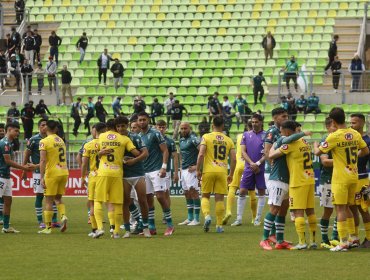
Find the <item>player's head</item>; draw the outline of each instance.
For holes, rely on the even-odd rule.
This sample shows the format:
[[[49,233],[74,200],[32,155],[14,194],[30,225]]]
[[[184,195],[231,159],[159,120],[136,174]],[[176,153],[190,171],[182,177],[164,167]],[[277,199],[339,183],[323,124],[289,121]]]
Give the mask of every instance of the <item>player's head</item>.
[[[138,113],[138,124],[141,130],[146,130],[148,128],[149,122],[149,117],[148,113],[144,112],[146,111],[141,111],[143,112]]]
[[[283,108],[276,108],[272,110],[272,115],[274,122],[274,124],[280,127],[284,121],[288,120],[288,112]]]
[[[280,128],[281,134],[284,136],[289,136],[295,133],[297,126],[297,125],[295,121],[288,120],[284,122],[283,122]]]
[[[98,138],[99,136],[99,134],[106,132],[107,128],[106,124],[101,122],[97,122],[99,123],[94,124],[92,127],[91,133],[94,139]]]
[[[47,120],[45,119],[40,119],[38,122],[39,133],[45,135],[47,130]]]
[[[18,122],[10,122],[5,126],[6,136],[11,140],[18,138],[18,137],[20,133],[20,126]]]
[[[262,130],[263,123],[263,119],[262,115],[255,113],[254,113],[251,118],[251,122],[252,128],[255,132],[258,132]]]
[[[5,134],[5,124],[4,123],[0,123],[0,139],[4,138]]]
[[[159,132],[163,135],[165,135],[165,134],[167,130],[167,125],[166,121],[162,120],[158,120],[156,123],[156,127]]]
[[[336,131],[336,127],[333,124],[333,122],[331,118],[329,117],[328,116],[325,120],[325,126],[329,134],[330,133],[331,133]]]
[[[187,122],[182,122],[180,125],[180,136],[183,137],[188,137],[190,135],[191,131],[191,127],[189,123]]]
[[[56,134],[58,130],[58,122],[54,120],[48,120],[46,123],[47,129],[47,133],[50,134]]]
[[[138,121],[134,121],[130,122],[130,130],[132,133],[136,133],[136,134],[140,133],[141,130],[137,122]]]
[[[345,113],[343,109],[339,107],[335,107],[330,111],[329,116],[332,120],[334,125],[336,126],[339,125],[344,125],[345,123]]]
[[[351,128],[352,128],[357,131],[362,132],[365,124],[365,116],[363,114],[359,113],[354,113],[356,114],[351,114],[351,120],[350,118]]]
[[[115,124],[115,119],[108,119],[106,123],[107,130],[114,131],[116,131]]]
[[[214,131],[222,132],[224,129],[224,122],[223,117],[219,116],[217,116],[213,118],[212,127]]]
[[[129,121],[127,117],[123,116],[118,116],[115,120],[115,127],[117,132],[121,134],[127,134],[128,124],[129,126]]]
[[[298,133],[302,131],[302,127],[301,123],[297,122],[295,122],[296,124],[296,131],[295,129],[296,133]]]

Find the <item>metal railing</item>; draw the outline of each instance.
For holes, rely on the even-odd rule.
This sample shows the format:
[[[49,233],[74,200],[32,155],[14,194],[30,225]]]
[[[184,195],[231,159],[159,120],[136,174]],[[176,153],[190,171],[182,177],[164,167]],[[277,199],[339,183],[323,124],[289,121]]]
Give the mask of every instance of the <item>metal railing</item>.
[[[357,51],[358,55],[364,62],[366,57],[365,52],[365,48],[367,33],[367,17],[368,7],[368,3],[365,3],[364,6],[364,14],[362,22],[359,40]]]

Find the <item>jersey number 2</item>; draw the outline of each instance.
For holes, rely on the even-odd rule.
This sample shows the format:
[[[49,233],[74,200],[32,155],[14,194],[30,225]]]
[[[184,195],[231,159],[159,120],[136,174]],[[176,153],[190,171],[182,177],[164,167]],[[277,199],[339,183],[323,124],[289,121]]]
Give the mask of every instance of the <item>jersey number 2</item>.
[[[65,153],[63,148],[59,148],[59,162],[65,162]]]

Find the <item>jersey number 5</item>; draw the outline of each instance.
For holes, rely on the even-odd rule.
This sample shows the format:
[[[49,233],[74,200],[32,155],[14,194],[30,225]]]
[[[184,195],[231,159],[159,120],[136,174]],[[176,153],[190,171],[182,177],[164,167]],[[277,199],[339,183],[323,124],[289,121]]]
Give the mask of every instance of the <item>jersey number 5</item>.
[[[347,164],[352,164],[350,163],[355,164],[357,161],[357,147],[347,147],[345,150],[346,154]]]
[[[215,145],[214,148],[214,159],[217,160],[215,159],[221,160],[225,160],[226,156],[226,146],[222,145],[218,146],[219,145]]]

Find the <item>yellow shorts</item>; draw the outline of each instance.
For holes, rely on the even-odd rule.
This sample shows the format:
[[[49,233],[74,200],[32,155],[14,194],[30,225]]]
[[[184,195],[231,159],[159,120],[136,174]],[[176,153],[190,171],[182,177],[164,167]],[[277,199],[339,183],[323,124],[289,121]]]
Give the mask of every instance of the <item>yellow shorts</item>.
[[[355,205],[355,194],[357,186],[357,183],[349,184],[332,183],[332,192],[333,204],[336,205]]]
[[[357,183],[357,186],[355,192],[355,199],[354,201],[355,205],[361,205],[362,197],[361,191],[362,187],[370,185],[369,184],[369,179],[367,178],[363,178],[365,179],[359,179]]]
[[[201,187],[202,193],[228,194],[227,185],[227,174],[223,173],[213,172],[215,173],[203,173]]]
[[[123,178],[121,177],[114,177],[98,176],[95,188],[95,193],[94,200],[100,202],[109,202],[115,204],[123,204]]]
[[[315,201],[314,198],[314,194],[315,186],[313,185],[304,185],[306,186],[293,187],[289,187],[289,197],[290,209],[303,209],[314,208]]]
[[[45,188],[44,195],[47,196],[63,195],[65,194],[65,190],[68,179],[68,175],[64,175],[66,176],[50,177],[46,177],[45,175]]]
[[[99,177],[95,176],[89,176],[88,179],[88,200],[93,201],[94,199],[96,183],[97,183],[97,178]]]
[[[239,188],[240,187],[240,183],[242,175],[244,171],[244,168],[236,168],[233,175],[233,179],[231,183],[230,182],[229,187]]]

